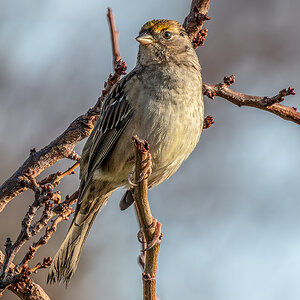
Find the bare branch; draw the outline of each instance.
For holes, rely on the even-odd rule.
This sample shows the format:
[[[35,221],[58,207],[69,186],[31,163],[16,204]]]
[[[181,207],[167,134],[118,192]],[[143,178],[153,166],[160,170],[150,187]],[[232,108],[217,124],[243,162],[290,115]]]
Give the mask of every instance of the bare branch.
[[[39,182],[40,185],[45,185],[43,184],[51,183],[53,187],[54,186],[58,184],[59,184],[60,180],[65,177],[65,176],[74,174],[75,172],[74,170],[79,166],[79,162],[76,162],[76,163],[69,168],[69,169],[64,172],[60,172],[60,171],[56,173],[52,174],[51,174],[46,178]]]
[[[32,150],[28,158],[12,176],[1,185],[0,190],[0,212],[3,210],[9,201],[21,193],[28,189],[29,180],[28,179],[28,175],[34,178],[47,168],[64,158],[75,158],[73,149],[80,141],[89,136],[99,115],[103,101],[111,89],[125,72],[127,68],[126,63],[121,60],[119,55],[118,61],[115,60],[114,67],[114,75],[110,74],[108,79],[105,83],[101,95],[95,105],[84,114],[75,119],[63,133],[48,145],[39,151]],[[114,37],[114,45],[115,49],[118,49],[116,39]],[[113,19],[110,19],[110,26],[115,29],[115,25],[112,26]],[[112,35],[115,37],[116,30],[114,30]]]
[[[211,19],[207,16],[209,9],[209,0],[193,0],[191,6],[189,14],[185,19],[185,20],[183,25],[187,32],[190,38],[190,39],[194,45],[194,48],[196,48],[203,45],[205,38],[207,34],[207,29],[203,30],[202,29],[203,26],[205,21]]]
[[[270,98],[269,97],[253,96],[237,92],[228,87],[235,81],[235,77],[233,75],[229,77],[224,77],[224,83],[214,84],[203,84],[203,93],[210,98],[214,100],[214,96],[218,96],[227,100],[236,105],[241,106],[249,106],[264,110],[275,114],[284,119],[295,123],[300,125],[300,113],[294,108],[278,104],[283,101],[285,96],[291,95],[295,95],[293,88],[289,88],[282,90],[276,95]]]
[[[55,205],[57,198],[56,193],[53,193],[52,188],[53,188],[52,183],[45,186],[42,186],[37,183],[35,179],[31,178],[30,179],[32,183],[31,187],[35,193],[35,200],[30,207],[23,220],[20,234],[13,245],[9,237],[4,247],[6,248],[0,273],[0,292],[2,292],[11,285],[16,286],[24,282],[30,281],[29,277],[31,273],[36,273],[39,269],[48,267],[52,261],[50,257],[44,259],[43,262],[38,264],[31,270],[28,266],[28,262],[33,259],[34,255],[39,248],[47,243],[57,228],[58,223],[68,219],[73,210],[70,205],[75,202],[78,195],[77,191],[70,197],[66,197],[65,201]],[[20,263],[12,269],[13,261],[16,255],[27,240],[31,239],[33,237],[45,227],[51,219],[56,216],[57,216],[55,220],[53,220],[51,226],[47,227],[44,233],[37,242],[34,242]],[[33,224],[32,223],[38,211],[44,205],[44,210],[40,219]]]
[[[158,256],[161,238],[162,237],[161,230],[161,224],[156,220],[152,216],[147,196],[148,182],[147,178],[150,173],[149,165],[151,167],[151,156],[149,152],[149,145],[147,141],[141,140],[136,135],[133,139],[136,150],[135,181],[138,183],[134,190],[135,203],[139,220],[141,227],[142,233],[146,242],[147,246],[143,251],[146,252],[146,256],[143,275],[142,273],[143,285],[143,300],[156,300],[156,279]]]
[[[117,61],[121,60],[121,58],[119,50],[118,40],[119,32],[117,31],[112,10],[111,8],[108,8],[107,16],[109,24],[110,29],[112,46],[113,58],[113,62],[114,66]]]
[[[113,86],[126,71],[126,63],[122,61],[118,52],[117,33],[111,10],[109,10],[109,24],[111,29],[114,61],[114,75],[110,74],[101,95],[94,106],[85,114],[74,120],[68,128],[57,138],[47,146],[38,152],[33,148],[30,152],[30,156],[14,175],[4,183],[0,189],[0,211],[2,211],[6,204],[13,198],[20,193],[29,188],[34,191],[35,199],[25,216],[22,222],[21,231],[14,244],[9,237],[5,245],[6,249],[4,256],[1,252],[0,271],[0,293],[8,288],[18,295],[22,299],[50,299],[38,285],[34,284],[30,276],[32,274],[43,268],[47,268],[51,264],[52,260],[50,257],[44,258],[43,262],[37,264],[32,268],[28,267],[29,260],[32,260],[37,250],[48,242],[57,228],[58,223],[68,219],[73,210],[70,206],[78,200],[78,189],[71,197],[67,196],[64,202],[60,203],[61,199],[60,192],[53,190],[65,176],[73,174],[75,169],[79,166],[80,157],[73,149],[78,142],[89,135],[99,115],[103,101]],[[64,172],[55,172],[37,184],[35,177],[39,174],[46,168],[63,158],[67,158],[77,161],[69,169]],[[45,232],[38,241],[33,243],[24,257],[18,265],[13,264],[14,258],[26,241],[33,237],[45,227]],[[40,207],[44,207],[42,215],[38,220],[33,222]],[[47,227],[46,226],[52,219],[52,224]]]
[[[20,299],[27,300],[50,300],[50,299],[43,289],[30,278],[29,278],[24,281],[14,284],[8,286],[8,289],[18,296]],[[4,259],[4,255],[0,250],[0,267],[1,269]],[[15,266],[13,265],[15,264],[12,264],[8,267],[13,270]],[[0,292],[0,296],[1,298],[1,294]]]

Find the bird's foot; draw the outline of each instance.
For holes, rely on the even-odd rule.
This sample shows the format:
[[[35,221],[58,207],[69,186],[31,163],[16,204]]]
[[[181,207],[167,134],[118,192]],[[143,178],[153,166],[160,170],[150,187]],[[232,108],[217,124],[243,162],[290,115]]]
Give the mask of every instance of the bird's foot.
[[[142,172],[140,174],[138,181],[138,183],[142,181],[144,179],[148,179],[152,172],[152,164],[151,155],[148,151],[147,156],[147,157],[143,162],[142,160],[142,165],[146,164],[143,168]]]
[[[132,170],[128,175],[128,181],[130,188],[131,189],[135,189],[133,188],[138,186],[138,185],[132,181],[132,178],[134,174],[134,170]]]
[[[161,224],[157,219],[153,219],[153,221],[151,225],[146,229],[148,231],[153,229],[154,228],[155,229],[153,235],[152,240],[148,241],[146,241],[144,233],[142,229],[138,232],[137,236],[138,240],[143,246],[141,252],[143,252],[143,253],[149,250],[154,247],[158,242],[159,244],[163,235],[161,231]]]
[[[152,172],[152,165],[151,154],[149,153],[147,153],[147,157],[143,162],[142,160],[142,165],[144,165],[143,169],[140,174],[138,179],[137,182],[133,182],[133,176],[135,171],[133,169],[128,175],[128,182],[131,189],[132,189],[135,187],[137,187],[138,183],[145,179],[148,179]]]

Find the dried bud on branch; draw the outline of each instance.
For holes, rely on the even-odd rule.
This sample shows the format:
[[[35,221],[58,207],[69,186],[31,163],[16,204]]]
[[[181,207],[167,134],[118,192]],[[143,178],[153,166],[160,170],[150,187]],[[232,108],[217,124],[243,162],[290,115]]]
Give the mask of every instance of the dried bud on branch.
[[[215,123],[212,116],[210,115],[209,115],[204,119],[203,130],[204,130],[209,128]]]

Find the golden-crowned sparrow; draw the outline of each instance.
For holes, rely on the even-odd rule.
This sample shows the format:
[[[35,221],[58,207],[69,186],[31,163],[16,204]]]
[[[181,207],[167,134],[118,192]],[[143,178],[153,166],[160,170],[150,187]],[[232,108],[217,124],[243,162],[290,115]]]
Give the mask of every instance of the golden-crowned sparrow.
[[[114,190],[122,186],[128,188],[128,175],[133,168],[133,162],[134,154],[131,137],[135,135],[147,140],[151,144],[152,166],[152,173],[149,178],[149,188],[157,185],[170,177],[194,149],[200,137],[202,131],[204,110],[200,67],[197,56],[189,39],[184,29],[178,22],[170,20],[152,20],[143,25],[136,40],[140,43],[136,66],[132,71],[116,84],[106,98],[98,120],[92,133],[84,146],[80,166],[80,177],[81,181],[79,199],[73,221],[66,237],[56,255],[49,271],[48,281],[53,282],[62,280],[68,282],[76,269],[82,248],[92,224],[98,212],[105,204],[108,198]]]

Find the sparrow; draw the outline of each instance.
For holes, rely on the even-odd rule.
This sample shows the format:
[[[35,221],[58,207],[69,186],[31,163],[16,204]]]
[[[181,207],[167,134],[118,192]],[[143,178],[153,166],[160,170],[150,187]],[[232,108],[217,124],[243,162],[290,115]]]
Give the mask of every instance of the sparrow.
[[[182,163],[194,149],[199,140],[202,131],[204,118],[204,108],[200,67],[199,61],[192,44],[184,28],[177,21],[162,19],[148,21],[142,27],[136,39],[139,43],[139,49],[135,68],[118,82],[106,97],[97,122],[83,149],[80,164],[80,181],[79,196],[74,218],[64,241],[60,247],[53,261],[48,274],[48,282],[52,283],[58,281],[69,282],[77,267],[83,246],[97,213],[103,208],[111,194],[118,188],[123,187],[127,190],[120,204],[121,209],[125,209],[133,202],[133,198],[128,181],[128,175],[134,166],[134,150],[132,144],[132,136],[137,136],[148,141],[151,145],[152,167],[152,172],[148,179],[149,189],[166,180],[177,171]]]

